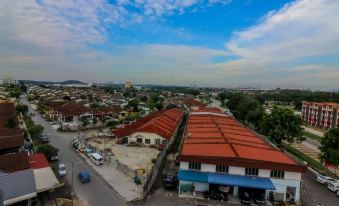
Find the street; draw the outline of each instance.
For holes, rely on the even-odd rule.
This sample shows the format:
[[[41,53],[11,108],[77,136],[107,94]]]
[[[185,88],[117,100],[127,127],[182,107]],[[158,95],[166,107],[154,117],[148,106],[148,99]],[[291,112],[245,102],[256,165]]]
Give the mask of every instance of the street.
[[[36,112],[36,116],[31,118],[37,123],[44,127],[44,132],[48,134],[50,142],[50,144],[58,148],[59,150],[59,162],[65,164],[67,168],[67,181],[72,185],[72,162],[74,162],[73,176],[74,174],[73,188],[78,198],[88,206],[99,206],[126,205],[125,201],[121,198],[119,194],[108,186],[106,182],[88,165],[75,153],[71,147],[71,141],[76,138],[77,133],[58,132],[46,121]],[[91,178],[91,182],[87,184],[81,184],[78,178],[78,173],[84,169],[88,170],[90,174]],[[29,107],[29,112],[33,111],[31,106],[26,97],[22,96],[20,101],[25,104]]]
[[[315,206],[319,205],[326,206],[338,206],[339,204],[339,199],[334,192],[332,192],[328,189],[327,189],[325,185],[322,185],[316,181],[316,175],[308,169],[307,173],[303,174],[302,182],[301,197],[301,201],[303,206]]]

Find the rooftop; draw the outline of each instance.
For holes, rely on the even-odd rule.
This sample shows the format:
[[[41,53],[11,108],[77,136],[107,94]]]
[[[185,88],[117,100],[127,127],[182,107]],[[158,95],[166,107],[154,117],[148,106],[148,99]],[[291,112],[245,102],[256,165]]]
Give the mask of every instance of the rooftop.
[[[155,133],[169,140],[173,135],[181,120],[183,116],[183,112],[176,108],[172,108],[174,109],[163,110],[156,112],[150,114],[143,118],[123,127],[116,129],[116,137],[120,138],[128,136],[136,132],[144,132]]]
[[[232,117],[227,116],[216,110],[216,112],[210,112],[214,109],[208,109],[209,112],[199,110],[191,111],[184,136],[184,140],[179,158],[184,161],[189,160],[205,161],[207,163],[217,163],[215,162],[226,164],[230,163],[232,164],[230,160],[233,160],[237,166],[238,166],[245,162],[259,163],[257,166],[258,168],[261,163],[261,167],[268,163],[273,166],[275,164],[281,166],[293,166],[292,170],[303,170],[303,168],[298,168],[299,166],[295,161],[290,158],[281,151],[273,146],[261,137],[257,135],[249,129],[243,126]],[[213,159],[212,162],[207,159]]]

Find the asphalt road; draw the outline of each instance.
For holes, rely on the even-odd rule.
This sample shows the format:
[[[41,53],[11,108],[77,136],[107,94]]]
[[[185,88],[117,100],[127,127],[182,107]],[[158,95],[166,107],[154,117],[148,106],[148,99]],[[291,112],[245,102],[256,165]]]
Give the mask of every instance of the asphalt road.
[[[36,116],[32,118],[36,123],[42,125],[44,128],[44,132],[48,134],[50,142],[50,144],[58,148],[59,150],[59,163],[65,163],[67,170],[67,181],[72,185],[72,162],[74,162],[73,177],[73,189],[80,200],[85,204],[89,206],[122,206],[126,205],[125,201],[122,198],[117,192],[107,185],[107,184],[102,178],[98,176],[96,172],[79,157],[73,150],[71,146],[71,141],[75,139],[77,134],[73,133],[59,132],[52,128],[52,126],[46,121],[36,112]],[[91,178],[91,182],[86,184],[82,184],[77,177],[80,172],[85,169],[85,170],[89,171]],[[30,112],[33,110],[30,104],[26,98],[23,95],[21,98],[21,102],[25,104],[29,107]]]
[[[316,175],[312,172],[308,170],[303,176],[302,180],[301,201],[303,206],[315,206],[319,205],[324,206],[338,206],[339,204],[339,197],[337,197],[335,193],[329,190],[326,186],[322,185],[316,181]]]

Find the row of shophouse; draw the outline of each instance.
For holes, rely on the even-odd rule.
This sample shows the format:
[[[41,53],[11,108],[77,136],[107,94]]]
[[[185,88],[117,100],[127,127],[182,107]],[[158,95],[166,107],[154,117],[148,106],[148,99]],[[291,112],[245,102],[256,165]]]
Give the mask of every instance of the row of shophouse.
[[[23,127],[22,120],[15,110],[15,104],[11,102],[2,102],[0,105],[0,205],[10,205],[18,203],[30,205],[32,199],[34,199],[39,194],[60,186],[60,185],[54,173],[48,163],[44,154],[33,154],[26,146],[28,145],[29,141]]]
[[[314,127],[316,127],[322,129],[327,129],[337,127],[339,126],[339,105],[338,103],[330,102],[311,102],[303,101],[302,104],[302,108],[301,112],[302,120],[306,123]]]
[[[179,158],[180,163],[179,176],[179,196],[185,197],[194,195],[197,197],[206,191],[213,190],[226,189],[230,195],[239,196],[245,191],[252,193],[261,193],[267,199],[273,199],[273,197],[279,197],[284,201],[290,200],[299,201],[300,197],[301,179],[302,173],[306,172],[306,166],[296,161],[264,139],[241,124],[233,118],[223,113],[217,108],[203,108],[195,109],[190,111],[185,131],[183,137]]]

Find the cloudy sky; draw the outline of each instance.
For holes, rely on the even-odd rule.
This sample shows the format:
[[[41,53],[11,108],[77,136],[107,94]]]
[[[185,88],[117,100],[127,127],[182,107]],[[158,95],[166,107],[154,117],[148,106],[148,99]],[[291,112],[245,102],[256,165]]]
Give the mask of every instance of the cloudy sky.
[[[153,0],[0,0],[0,77],[12,77],[18,79],[51,80],[56,81],[70,79],[77,79],[88,82],[123,82],[129,80],[135,83],[147,83],[173,85],[187,85],[231,87],[244,86],[326,89],[339,89],[339,1],[325,0]]]

